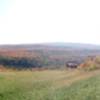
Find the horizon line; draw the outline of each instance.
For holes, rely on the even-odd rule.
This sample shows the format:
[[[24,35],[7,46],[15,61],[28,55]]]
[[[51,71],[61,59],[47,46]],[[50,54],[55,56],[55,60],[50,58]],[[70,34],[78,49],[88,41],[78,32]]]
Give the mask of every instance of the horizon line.
[[[100,44],[92,43],[88,43],[76,42],[39,42],[35,43],[4,43],[0,44],[0,46],[6,45],[4,46],[9,45],[10,47],[10,45],[14,46],[12,45],[39,45],[52,44],[57,44],[55,43],[60,44],[74,44],[87,45],[95,45],[100,46]]]

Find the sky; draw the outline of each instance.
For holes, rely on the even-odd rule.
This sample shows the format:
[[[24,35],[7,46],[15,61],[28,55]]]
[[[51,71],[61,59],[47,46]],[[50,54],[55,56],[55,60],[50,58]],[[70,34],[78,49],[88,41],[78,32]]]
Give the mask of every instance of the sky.
[[[0,0],[0,44],[17,44],[32,43],[59,42],[66,42],[81,43],[100,44],[100,0]]]

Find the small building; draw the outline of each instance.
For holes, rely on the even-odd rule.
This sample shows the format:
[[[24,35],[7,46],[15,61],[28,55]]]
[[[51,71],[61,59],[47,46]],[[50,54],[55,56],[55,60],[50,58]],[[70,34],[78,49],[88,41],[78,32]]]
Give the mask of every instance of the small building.
[[[76,61],[70,61],[66,62],[66,67],[69,68],[77,68],[78,67],[80,63]]]

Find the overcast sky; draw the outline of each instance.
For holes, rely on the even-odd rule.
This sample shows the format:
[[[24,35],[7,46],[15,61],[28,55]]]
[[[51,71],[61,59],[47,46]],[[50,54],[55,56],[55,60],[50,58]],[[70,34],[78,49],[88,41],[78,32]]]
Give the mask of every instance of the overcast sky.
[[[12,44],[17,43],[15,44],[25,43],[29,43],[58,42],[74,42],[87,43],[100,44],[100,0],[0,0],[0,44]]]

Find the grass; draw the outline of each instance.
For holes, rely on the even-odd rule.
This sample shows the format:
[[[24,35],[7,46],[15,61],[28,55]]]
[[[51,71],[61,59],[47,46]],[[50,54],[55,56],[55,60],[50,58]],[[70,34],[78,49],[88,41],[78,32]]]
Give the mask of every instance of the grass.
[[[54,70],[56,71],[38,71],[32,72],[28,71],[14,72],[0,72],[0,100],[100,100],[100,71],[88,72],[84,72],[76,70],[74,71],[58,71]]]

